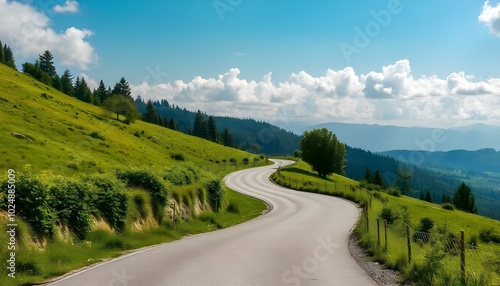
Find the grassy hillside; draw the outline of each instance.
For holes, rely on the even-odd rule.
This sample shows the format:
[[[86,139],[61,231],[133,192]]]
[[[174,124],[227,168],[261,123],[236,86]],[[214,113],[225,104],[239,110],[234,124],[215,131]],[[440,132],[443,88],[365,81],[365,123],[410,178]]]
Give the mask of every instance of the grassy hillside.
[[[375,259],[384,263],[389,267],[400,270],[406,279],[410,279],[418,285],[461,285],[456,281],[460,275],[460,268],[459,239],[461,230],[465,231],[467,285],[500,285],[500,222],[481,216],[454,210],[445,209],[440,205],[428,203],[406,196],[401,196],[396,190],[380,191],[368,191],[360,187],[358,183],[349,179],[336,175],[329,176],[326,180],[317,176],[306,163],[302,162],[294,166],[283,168],[280,172],[273,175],[273,180],[282,185],[304,191],[313,192],[343,197],[355,202],[368,209],[368,217],[363,215],[356,229],[363,245],[373,254]],[[406,225],[410,226],[412,246],[412,263],[408,263]],[[421,224],[423,218],[429,218],[434,224],[431,230],[423,232]],[[383,228],[383,219],[389,219],[388,232],[388,245],[386,249]],[[377,218],[382,222],[381,245],[377,244]],[[370,224],[366,232],[366,222]]]
[[[260,215],[267,207],[264,203],[219,186],[218,182],[226,173],[251,166],[267,164],[267,158],[220,145],[195,137],[140,121],[127,125],[99,107],[81,102],[44,85],[29,77],[0,64],[0,136],[1,148],[0,173],[3,177],[0,181],[0,224],[5,228],[8,222],[6,185],[9,168],[16,171],[16,279],[8,278],[6,267],[0,268],[0,285],[19,285],[37,283],[77,268],[119,255],[132,249],[182,238],[187,235],[228,227]],[[10,253],[7,246],[0,248],[0,259],[6,262]],[[1,231],[0,241],[9,241],[8,232]],[[33,205],[33,209],[21,206],[21,201]]]
[[[112,115],[108,115],[99,107],[87,104],[65,95],[21,73],[13,71],[4,65],[0,65],[0,126],[0,138],[2,145],[0,169],[12,168],[20,169],[26,164],[31,164],[33,171],[51,169],[60,174],[70,175],[85,172],[105,172],[118,166],[160,168],[174,162],[170,155],[182,153],[186,160],[191,161],[200,166],[214,165],[214,162],[233,158],[240,162],[251,155],[249,153],[229,148],[164,128],[139,121],[129,125],[117,121]],[[12,132],[21,133],[32,140],[21,139],[13,136]]]

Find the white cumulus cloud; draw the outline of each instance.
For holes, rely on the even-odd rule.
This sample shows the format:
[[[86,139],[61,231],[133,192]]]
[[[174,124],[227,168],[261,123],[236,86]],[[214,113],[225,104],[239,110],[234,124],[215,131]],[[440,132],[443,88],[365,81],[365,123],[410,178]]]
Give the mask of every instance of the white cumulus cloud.
[[[53,10],[58,13],[77,13],[79,10],[79,5],[77,1],[73,0],[68,0],[63,4],[65,5],[59,5],[59,4],[54,7]]]
[[[88,66],[97,62],[98,58],[93,47],[86,39],[94,34],[89,30],[72,27],[67,28],[64,32],[59,33],[50,28],[51,20],[44,12],[31,5],[13,1],[0,0],[0,38],[14,49],[16,53],[24,57],[35,56],[42,53],[46,50],[50,50],[61,64],[68,66],[76,66],[84,70],[88,69]]]
[[[172,103],[191,110],[201,109],[210,114],[248,118],[248,117],[283,123],[294,121],[317,123],[330,121],[383,122],[411,122],[416,125],[423,121],[430,122],[445,121],[455,125],[459,121],[500,121],[500,79],[493,78],[483,81],[477,81],[473,76],[460,72],[453,73],[444,79],[434,75],[414,77],[411,72],[410,62],[405,59],[386,66],[379,71],[373,71],[366,74],[357,74],[351,66],[340,70],[327,70],[324,75],[315,76],[303,71],[291,74],[287,81],[275,83],[272,79],[272,73],[267,74],[257,81],[240,78],[240,69],[234,68],[225,73],[213,78],[205,78],[198,76],[187,82],[178,80],[167,84],[150,85],[146,82],[132,86],[133,96],[141,95],[144,99],[166,99]]]
[[[478,16],[479,22],[480,22],[487,26],[493,34],[500,37],[500,3],[495,4],[497,5],[492,6],[488,0],[484,3],[482,11],[479,17]]]

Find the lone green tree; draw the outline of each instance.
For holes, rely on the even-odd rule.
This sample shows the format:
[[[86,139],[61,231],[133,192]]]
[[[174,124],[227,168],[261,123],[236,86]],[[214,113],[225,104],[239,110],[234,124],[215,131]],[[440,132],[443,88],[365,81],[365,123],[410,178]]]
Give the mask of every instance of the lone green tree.
[[[468,186],[463,182],[462,183],[458,188],[457,192],[455,193],[452,201],[455,206],[457,209],[472,213],[477,213],[477,209],[475,205],[475,198],[473,193],[470,187]]]
[[[314,171],[318,173],[319,176],[324,178],[333,173],[344,174],[346,148],[344,144],[339,142],[336,136],[325,128],[304,132],[303,137],[299,144],[302,151],[302,159],[310,165]]]
[[[103,107],[107,110],[111,112],[116,114],[116,119],[120,121],[120,115],[126,116],[126,123],[133,123],[136,119],[140,117],[139,113],[136,108],[133,102],[130,98],[127,98],[120,94],[115,94],[110,97],[103,102]]]

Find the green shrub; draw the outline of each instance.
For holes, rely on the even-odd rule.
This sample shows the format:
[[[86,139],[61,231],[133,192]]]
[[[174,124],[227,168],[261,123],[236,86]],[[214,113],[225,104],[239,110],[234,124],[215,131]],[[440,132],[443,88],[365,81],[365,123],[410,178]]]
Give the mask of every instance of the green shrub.
[[[151,203],[154,215],[156,220],[161,224],[164,217],[164,208],[167,203],[167,189],[155,175],[150,172],[146,170],[117,170],[117,177],[122,180],[126,183],[128,187],[137,187],[142,188],[150,194],[151,198]]]
[[[479,234],[479,237],[482,242],[489,243],[489,242],[500,243],[500,236],[499,234],[495,232],[493,228],[490,228],[486,229],[482,229]]]
[[[94,186],[91,189],[95,191],[94,197],[92,199],[91,203],[94,211],[97,211],[97,214],[105,219],[110,225],[110,226],[119,231],[124,230],[128,206],[127,197],[124,184],[106,176],[100,175],[96,175],[94,176],[84,177],[83,180],[88,184]]]
[[[478,241],[479,239],[477,234],[475,234],[471,235],[471,236],[467,243],[473,246],[477,246],[478,245]]]
[[[247,158],[245,158],[242,160],[243,164],[247,165],[249,163],[249,159]]]
[[[418,232],[419,231],[427,233],[430,233],[431,229],[433,228],[435,224],[433,220],[431,218],[425,217],[420,220],[420,224],[418,228]]]
[[[390,188],[388,188],[386,192],[390,195],[393,196],[400,197],[402,194],[401,190],[397,189],[399,188],[392,187]]]
[[[178,186],[181,185],[187,185],[195,183],[199,179],[201,171],[200,168],[195,165],[191,162],[187,162],[185,163],[177,164],[166,170],[165,175],[164,173],[163,179],[169,181],[173,184]]]
[[[50,204],[52,208],[56,213],[58,221],[68,226],[78,239],[82,240],[90,230],[92,215],[92,210],[90,206],[91,197],[87,185],[80,181],[73,179],[58,177],[50,188],[51,199],[50,200]]]
[[[443,209],[449,210],[452,211],[455,209],[454,205],[450,203],[445,203],[441,205]]]
[[[380,217],[385,220],[386,220],[388,224],[394,224],[395,221],[399,218],[399,214],[395,211],[387,206],[384,206],[381,213]]]
[[[91,131],[89,134],[89,136],[95,139],[102,140],[100,141],[105,141],[105,137],[97,131]]]
[[[126,183],[128,187],[137,187],[142,188],[151,194],[151,196],[153,203],[157,203],[162,207],[167,204],[167,189],[155,175],[150,172],[146,170],[117,170],[117,177]]]
[[[227,212],[237,214],[241,213],[240,212],[240,210],[238,206],[235,202],[231,201],[230,201],[226,208]]]
[[[177,154],[173,154],[169,157],[171,158],[178,161],[185,161],[185,158],[183,154],[181,153],[175,153]]]
[[[213,180],[207,183],[207,190],[209,202],[212,208],[216,212],[218,212],[224,200],[224,190],[223,190],[219,180]]]
[[[442,260],[445,255],[440,251],[434,249],[428,252],[422,265],[417,263],[413,263],[406,276],[408,280],[412,282],[412,285],[423,285],[421,286],[436,285],[436,279],[443,268]]]
[[[69,163],[67,166],[67,167],[76,171],[80,170],[79,169],[78,165],[75,163]]]
[[[15,193],[16,215],[28,223],[33,231],[38,234],[52,236],[54,232],[55,222],[55,215],[49,204],[49,193],[45,184],[41,181],[39,177],[28,172],[16,177],[15,187],[16,191]],[[4,193],[4,206],[7,205],[9,185],[6,180],[1,186],[0,192]]]

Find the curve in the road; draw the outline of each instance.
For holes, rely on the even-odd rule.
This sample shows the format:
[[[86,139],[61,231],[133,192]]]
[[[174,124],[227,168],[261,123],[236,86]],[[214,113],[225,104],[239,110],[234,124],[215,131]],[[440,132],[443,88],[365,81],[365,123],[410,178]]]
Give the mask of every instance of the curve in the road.
[[[235,172],[225,177],[226,185],[230,188],[263,200],[272,206],[272,210],[267,214],[245,223],[223,230],[191,237],[158,246],[101,264],[63,278],[48,285],[59,286],[67,285],[76,286],[82,285],[89,286],[120,285],[124,286],[209,285],[219,286],[232,285],[376,285],[372,278],[360,267],[350,255],[347,246],[349,234],[359,215],[358,209],[350,202],[336,198],[314,194],[293,191],[273,184],[268,179],[279,164],[288,164],[292,161],[276,160],[274,165]]]

